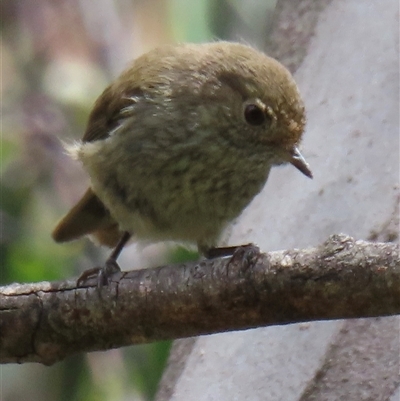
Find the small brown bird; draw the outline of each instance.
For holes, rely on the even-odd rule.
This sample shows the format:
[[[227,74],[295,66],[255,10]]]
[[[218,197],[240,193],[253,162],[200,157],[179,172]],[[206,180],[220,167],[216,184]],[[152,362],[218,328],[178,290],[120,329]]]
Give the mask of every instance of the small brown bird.
[[[98,97],[90,116],[83,140],[70,147],[70,153],[82,162],[90,177],[92,185],[81,199],[59,223],[52,234],[56,242],[68,241],[90,234],[101,244],[115,248],[103,269],[93,269],[84,273],[80,280],[100,271],[99,280],[106,282],[108,277],[119,268],[115,260],[132,234],[138,239],[154,241],[171,240],[195,242],[200,252],[209,257],[219,254],[215,250],[221,233],[228,223],[238,216],[265,184],[271,167],[289,162],[307,176],[312,177],[311,171],[297,148],[305,127],[305,111],[298,89],[290,73],[277,61],[249,47],[238,43],[218,42],[207,44],[185,44],[155,49],[140,57]]]

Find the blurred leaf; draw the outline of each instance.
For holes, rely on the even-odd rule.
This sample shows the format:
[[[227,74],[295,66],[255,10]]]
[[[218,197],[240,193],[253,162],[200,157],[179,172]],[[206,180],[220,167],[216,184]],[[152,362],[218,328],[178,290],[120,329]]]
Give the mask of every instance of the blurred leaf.
[[[7,186],[6,187],[3,182],[0,185],[1,196],[0,199],[0,208],[4,211],[12,216],[17,217],[21,216],[25,207],[29,201],[31,196],[31,188],[25,186],[15,187],[11,188]]]
[[[65,272],[71,269],[71,264],[74,258],[67,255],[63,255],[51,249],[43,249],[45,248],[28,237],[24,239],[14,243],[9,247],[8,252],[7,264],[13,279],[18,282],[35,282],[44,280],[49,281],[58,280],[66,277]]]
[[[19,150],[19,148],[16,143],[6,139],[0,134],[1,139],[0,144],[0,172],[3,173],[3,172],[8,166],[10,161],[12,161],[17,154]]]
[[[128,367],[130,367],[132,377],[138,389],[145,395],[146,399],[150,401],[154,399],[158,388],[158,384],[160,380],[166,364],[172,343],[171,341],[164,341],[151,344],[137,345],[126,350],[126,359]]]
[[[68,358],[60,365],[60,395],[61,393],[60,401],[77,401],[81,400],[90,401],[96,401],[99,399],[95,391],[93,391],[93,384],[91,381],[90,373],[85,355],[75,355]]]
[[[181,246],[175,249],[169,254],[167,262],[173,264],[177,263],[182,263],[190,261],[194,261],[199,259],[199,253],[196,251]]]

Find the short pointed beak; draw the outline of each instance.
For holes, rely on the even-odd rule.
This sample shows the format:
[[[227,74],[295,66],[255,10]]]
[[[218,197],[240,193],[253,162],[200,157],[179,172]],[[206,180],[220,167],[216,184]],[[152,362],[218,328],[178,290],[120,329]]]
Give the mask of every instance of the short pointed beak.
[[[301,154],[298,148],[294,147],[291,153],[290,157],[289,162],[301,172],[305,175],[310,178],[314,178],[311,171],[309,165]]]

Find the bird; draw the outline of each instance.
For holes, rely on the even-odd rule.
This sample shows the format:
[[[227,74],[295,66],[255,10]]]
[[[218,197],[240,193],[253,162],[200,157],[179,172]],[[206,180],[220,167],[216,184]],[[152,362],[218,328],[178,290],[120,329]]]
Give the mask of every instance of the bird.
[[[196,244],[200,253],[206,257],[230,255],[237,247],[218,248],[218,242],[223,231],[243,210],[263,188],[273,166],[290,163],[306,176],[312,178],[310,167],[298,149],[306,124],[305,107],[297,86],[291,74],[281,63],[248,45],[232,42],[217,41],[212,43],[166,45],[152,50],[136,59],[123,73],[106,88],[96,101],[90,114],[83,138],[66,147],[70,155],[81,162],[90,177],[91,185],[80,199],[55,227],[51,237],[57,242],[66,242],[88,235],[98,243],[114,249],[103,267],[86,270],[78,281],[83,282],[97,274],[101,285],[107,283],[112,274],[120,270],[116,259],[129,240],[156,242],[173,240]]]

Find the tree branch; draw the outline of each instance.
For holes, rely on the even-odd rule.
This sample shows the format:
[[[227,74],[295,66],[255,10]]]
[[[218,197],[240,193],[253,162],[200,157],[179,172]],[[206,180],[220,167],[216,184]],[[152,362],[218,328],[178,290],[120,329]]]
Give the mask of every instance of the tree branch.
[[[216,259],[126,272],[116,275],[111,283],[99,291],[94,281],[81,288],[76,288],[76,281],[29,284],[15,284],[0,288],[0,363],[35,361],[45,364],[52,364],[74,353],[108,349],[127,345],[227,331],[308,321],[381,316],[400,314],[400,271],[399,246],[392,243],[374,243],[356,240],[344,235],[335,235],[319,247],[306,249],[261,253],[255,248],[245,248],[232,259]]]

